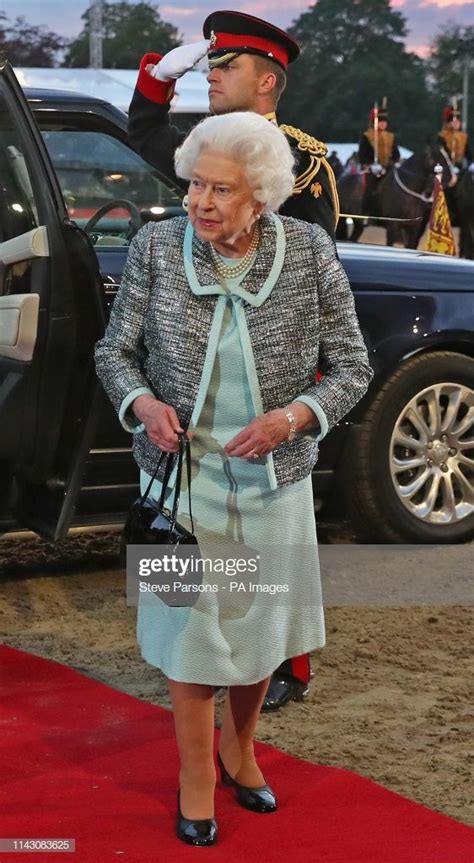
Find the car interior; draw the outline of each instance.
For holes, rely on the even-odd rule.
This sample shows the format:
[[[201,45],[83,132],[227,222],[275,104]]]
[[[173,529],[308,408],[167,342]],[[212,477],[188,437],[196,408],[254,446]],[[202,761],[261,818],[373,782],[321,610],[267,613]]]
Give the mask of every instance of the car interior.
[[[157,172],[126,144],[103,129],[91,130],[81,129],[77,116],[70,124],[41,122],[41,133],[57,175],[70,217],[89,234],[94,245],[105,246],[128,246],[133,236],[142,225],[151,220],[160,220],[184,213],[181,204],[182,194],[172,189],[161,180]]]
[[[0,247],[1,251],[0,286],[0,356],[28,362],[32,359],[36,338],[38,320],[39,296],[34,290],[34,276],[32,263],[35,258],[49,256],[46,228],[40,226],[33,191],[24,157],[5,111],[0,111],[0,171],[2,190],[0,198]]]

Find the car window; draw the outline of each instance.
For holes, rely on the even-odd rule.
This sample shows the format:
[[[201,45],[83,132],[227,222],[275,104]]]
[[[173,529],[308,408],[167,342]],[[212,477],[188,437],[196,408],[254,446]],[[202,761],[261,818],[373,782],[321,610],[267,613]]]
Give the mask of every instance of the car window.
[[[0,243],[20,236],[39,226],[38,212],[30,177],[30,169],[24,155],[18,134],[11,121],[9,112],[0,93]],[[24,261],[8,267],[1,283],[0,292],[4,294],[23,293],[29,292],[31,287],[31,261]]]
[[[140,226],[150,218],[159,219],[181,214],[182,193],[166,186],[152,167],[148,164],[126,144],[111,135],[98,131],[59,129],[42,129],[42,135],[55,169],[70,217],[89,232],[94,244],[108,246],[127,245]],[[102,207],[104,212],[95,224],[89,223]]]

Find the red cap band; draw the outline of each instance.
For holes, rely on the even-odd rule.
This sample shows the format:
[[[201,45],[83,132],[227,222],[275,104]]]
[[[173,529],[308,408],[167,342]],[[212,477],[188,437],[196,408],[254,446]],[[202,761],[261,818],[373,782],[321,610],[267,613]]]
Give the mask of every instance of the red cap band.
[[[257,50],[267,55],[271,55],[286,68],[288,64],[288,52],[279,44],[275,42],[261,37],[238,35],[230,33],[219,32],[215,34],[215,42],[210,49],[209,53],[212,57],[212,51],[217,51],[248,48]]]

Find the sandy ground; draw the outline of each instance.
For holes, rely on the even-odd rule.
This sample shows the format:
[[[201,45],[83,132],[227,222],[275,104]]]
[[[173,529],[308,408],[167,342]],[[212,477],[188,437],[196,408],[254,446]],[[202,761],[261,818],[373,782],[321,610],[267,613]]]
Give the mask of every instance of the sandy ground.
[[[326,611],[328,644],[312,658],[315,675],[310,686],[310,696],[302,703],[294,703],[276,714],[261,714],[257,738],[316,763],[346,768],[364,775],[397,792],[466,823],[474,824],[472,768],[474,762],[473,741],[472,607],[359,608],[330,608]],[[38,540],[0,539],[0,632],[5,643],[65,663],[134,696],[170,708],[163,676],[142,660],[135,642],[135,609],[126,605],[124,573],[117,567],[117,534],[75,536],[54,547]]]

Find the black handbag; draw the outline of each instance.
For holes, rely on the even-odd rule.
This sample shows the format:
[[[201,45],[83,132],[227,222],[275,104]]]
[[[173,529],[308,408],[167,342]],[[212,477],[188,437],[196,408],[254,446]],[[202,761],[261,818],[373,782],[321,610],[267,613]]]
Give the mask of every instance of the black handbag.
[[[174,497],[171,509],[165,508],[164,503],[167,487],[174,461],[174,454],[162,452],[159,459],[157,466],[145,492],[134,502],[125,523],[121,540],[121,557],[124,562],[126,555],[126,545],[133,544],[169,545],[175,547],[179,545],[199,545],[194,533],[194,527],[191,504],[191,463],[190,444],[188,439],[184,433],[178,433],[179,447]],[[177,515],[180,497],[182,472],[184,458],[186,463],[188,487],[189,514],[191,525],[191,532],[177,522]],[[148,497],[164,458],[166,462],[160,499],[158,503]]]
[[[147,591],[157,594],[164,603],[171,607],[191,607],[198,601],[203,583],[203,574],[199,564],[201,556],[198,541],[195,536],[191,505],[191,458],[189,441],[184,433],[180,433],[175,489],[171,510],[164,506],[166,492],[174,461],[174,454],[162,452],[156,468],[144,493],[133,503],[123,530],[121,544],[121,557],[123,564],[127,566],[127,597],[132,599],[132,604],[137,604],[138,592]],[[177,522],[184,458],[187,472],[189,512],[191,532]],[[160,499],[158,503],[148,497],[164,457],[166,462]],[[141,568],[144,562],[149,566],[151,558],[157,563],[173,562],[172,570],[167,569],[144,573]],[[127,546],[156,546],[155,556],[151,549],[143,559],[141,549],[133,549],[127,556]],[[186,569],[176,571],[174,567],[186,563]],[[145,575],[145,581],[136,578]]]

